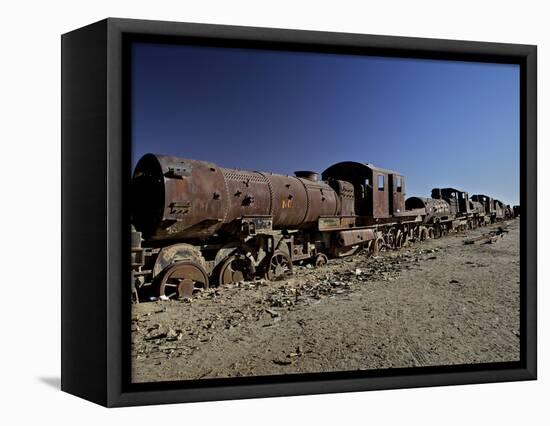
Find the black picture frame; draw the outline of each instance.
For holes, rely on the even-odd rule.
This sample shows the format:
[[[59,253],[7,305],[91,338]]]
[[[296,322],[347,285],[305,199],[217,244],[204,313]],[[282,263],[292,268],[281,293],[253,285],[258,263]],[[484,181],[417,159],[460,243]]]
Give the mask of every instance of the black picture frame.
[[[537,65],[537,46],[525,45],[383,36],[183,23],[109,18],[63,35],[62,44],[62,390],[105,406],[122,406],[388,389],[536,379],[536,325],[537,201],[536,197]],[[163,383],[133,384],[129,382],[130,333],[129,262],[128,186],[130,173],[129,66],[128,43],[134,40],[147,40],[168,43],[190,42],[194,44],[341,53],[414,58],[423,58],[520,64],[520,203],[522,207],[520,268],[521,282],[520,346],[521,358],[519,362],[424,368],[222,379]]]

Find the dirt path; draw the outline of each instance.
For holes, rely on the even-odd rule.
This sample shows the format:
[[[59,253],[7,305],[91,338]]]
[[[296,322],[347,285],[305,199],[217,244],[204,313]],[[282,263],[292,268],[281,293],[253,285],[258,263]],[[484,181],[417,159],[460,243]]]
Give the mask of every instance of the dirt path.
[[[360,254],[351,258],[334,260],[320,269],[296,268],[294,277],[278,282],[259,281],[209,290],[191,302],[175,301],[144,303],[133,306],[132,318],[133,358],[133,378],[135,382],[370,369],[510,361],[519,360],[519,220],[508,222],[507,231],[495,243],[464,245],[464,241],[496,227],[483,228],[417,244],[372,259]]]

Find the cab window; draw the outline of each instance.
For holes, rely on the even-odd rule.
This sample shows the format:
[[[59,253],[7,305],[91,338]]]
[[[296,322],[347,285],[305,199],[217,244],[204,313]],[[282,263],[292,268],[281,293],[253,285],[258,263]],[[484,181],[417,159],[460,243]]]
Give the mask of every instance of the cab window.
[[[384,189],[384,175],[380,174],[377,177],[377,186],[379,191],[383,191]]]

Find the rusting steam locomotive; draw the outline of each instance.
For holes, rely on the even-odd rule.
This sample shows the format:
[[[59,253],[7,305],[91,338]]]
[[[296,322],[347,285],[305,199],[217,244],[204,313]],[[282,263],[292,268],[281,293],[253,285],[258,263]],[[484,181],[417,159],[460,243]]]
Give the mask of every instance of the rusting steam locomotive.
[[[357,162],[343,162],[332,165],[322,173],[321,180],[315,172],[299,171],[293,177],[270,173],[222,168],[212,163],[167,156],[147,154],[136,165],[132,181],[132,279],[136,297],[189,298],[196,291],[214,285],[222,285],[264,275],[266,279],[273,280],[292,270],[293,262],[304,261],[319,266],[326,264],[329,258],[350,255],[364,247],[374,254],[389,248],[398,249],[408,241],[439,237],[453,231],[476,227],[507,218],[511,210],[501,202],[485,195],[475,195],[470,198],[466,192],[451,188],[437,188],[432,190],[431,198],[412,197],[405,200],[405,177],[396,172]]]

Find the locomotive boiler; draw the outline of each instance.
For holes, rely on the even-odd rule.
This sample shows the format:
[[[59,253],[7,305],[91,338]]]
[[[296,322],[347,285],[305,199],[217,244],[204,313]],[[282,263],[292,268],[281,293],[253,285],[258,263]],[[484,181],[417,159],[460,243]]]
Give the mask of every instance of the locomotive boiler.
[[[316,173],[303,171],[296,172],[296,176],[287,176],[270,173],[222,168],[208,162],[148,154],[141,158],[136,167],[134,175],[134,198],[133,219],[136,226],[148,240],[204,240],[216,234],[229,235],[247,228],[249,234],[256,230],[305,229],[315,227],[320,216],[354,216],[353,203],[353,188],[347,182],[334,180],[329,183],[318,181]]]

